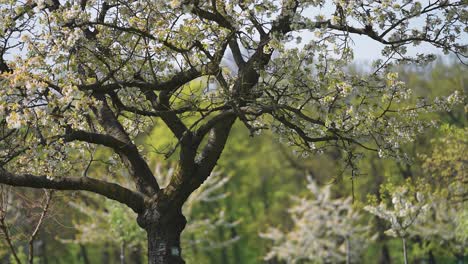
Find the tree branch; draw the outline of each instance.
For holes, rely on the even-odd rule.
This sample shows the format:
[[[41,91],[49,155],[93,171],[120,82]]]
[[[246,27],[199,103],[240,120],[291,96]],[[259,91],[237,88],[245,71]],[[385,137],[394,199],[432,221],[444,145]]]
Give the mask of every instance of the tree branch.
[[[87,191],[102,195],[108,198],[127,205],[137,213],[142,212],[144,205],[144,196],[141,194],[128,189],[117,184],[104,181],[87,177],[62,177],[52,178],[45,176],[37,176],[29,174],[14,174],[7,171],[0,167],[0,183],[13,186],[36,188],[42,188],[56,190],[70,190]]]
[[[121,124],[108,105],[105,96],[101,95],[96,95],[95,97],[102,102],[102,106],[93,109],[101,126],[102,126],[108,135],[125,144],[124,145],[120,144],[116,147],[113,148],[120,156],[124,162],[126,164],[135,183],[138,191],[146,195],[151,196],[155,194],[159,191],[159,186],[156,179],[148,165],[139,152],[137,148],[130,138]],[[77,140],[84,139],[85,142],[87,137],[82,137]],[[83,136],[87,136],[84,133]]]
[[[194,138],[195,144],[199,143],[204,137],[214,126],[220,122],[221,122],[227,118],[229,118],[236,115],[234,111],[235,110],[230,110],[222,112],[218,115],[215,116],[205,123],[198,128],[194,134]]]
[[[49,208],[52,196],[52,192],[48,191],[45,191],[45,199],[42,211],[39,219],[34,229],[32,234],[30,236],[28,243],[29,252],[28,253],[28,263],[33,264],[34,258],[34,242],[40,229],[42,225]]]
[[[67,129],[65,137],[64,135],[64,140],[68,142],[75,141],[75,140],[80,141],[101,145],[108,147],[120,152],[127,146],[126,143],[119,140],[111,136],[97,133],[93,133],[81,130],[77,130]]]

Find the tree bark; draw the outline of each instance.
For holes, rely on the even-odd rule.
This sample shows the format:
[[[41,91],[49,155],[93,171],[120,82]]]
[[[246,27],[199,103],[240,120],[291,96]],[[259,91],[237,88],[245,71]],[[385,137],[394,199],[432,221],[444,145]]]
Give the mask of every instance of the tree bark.
[[[434,255],[432,251],[433,250],[429,250],[428,257],[428,264],[436,264],[436,260]]]
[[[119,258],[120,256],[120,262],[121,264],[125,264],[125,242],[121,242],[120,247]]]
[[[85,245],[81,244],[79,244],[80,250],[79,259],[82,259],[83,262],[81,263],[86,264],[90,264],[90,263],[87,251]]]
[[[102,253],[102,258],[101,263],[106,264],[110,264],[110,260],[109,245],[108,243],[105,243],[103,252]]]
[[[145,213],[144,215],[140,215],[138,221],[141,227],[145,229],[147,233],[148,249],[148,264],[185,264],[185,261],[183,260],[180,242],[180,236],[186,225],[186,219],[182,214],[180,209],[174,214],[172,213],[161,217],[158,213]]]
[[[404,263],[407,264],[408,264],[407,249],[406,238],[404,237],[402,237],[403,252],[404,258]]]
[[[142,264],[141,254],[142,250],[140,246],[141,245],[137,245],[131,249],[130,258],[130,263],[133,264]]]
[[[383,243],[382,246],[380,253],[379,259],[378,263],[381,264],[390,264],[392,263],[391,260],[389,249],[387,244],[385,243]]]

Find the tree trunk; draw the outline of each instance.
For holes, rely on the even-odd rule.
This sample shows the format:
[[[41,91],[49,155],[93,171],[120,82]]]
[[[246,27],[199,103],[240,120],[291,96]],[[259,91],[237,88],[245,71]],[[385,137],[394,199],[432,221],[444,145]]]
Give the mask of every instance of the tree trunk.
[[[130,258],[131,264],[142,264],[142,261],[141,256],[142,250],[140,246],[141,245],[137,245],[131,249]]]
[[[148,264],[185,264],[185,262],[182,258],[181,253],[180,240],[180,236],[183,229],[177,228],[174,226],[162,226],[158,227],[147,229],[148,247]]]
[[[86,248],[83,244],[79,244],[80,250],[79,258],[83,260],[82,264],[90,264],[89,258],[87,252]]]
[[[428,264],[436,264],[436,260],[434,255],[432,251],[433,250],[429,250],[428,257]]]
[[[404,237],[402,237],[403,252],[404,258],[404,263],[407,264],[408,264],[407,249],[406,238]]]
[[[389,264],[393,263],[391,261],[390,252],[387,244],[385,242],[382,246],[380,253],[379,262],[377,263],[382,264]]]
[[[462,254],[459,254],[455,255],[457,260],[457,264],[464,264],[465,262],[465,256]]]
[[[102,252],[102,256],[101,263],[105,264],[109,264],[111,263],[110,260],[110,255],[109,250],[110,252],[109,243],[106,242],[104,245],[104,248]]]
[[[241,260],[241,251],[239,247],[239,243],[234,243],[233,248],[232,246],[234,263],[242,263]],[[231,229],[231,239],[237,238],[238,236],[237,231],[235,226],[234,225]],[[234,222],[233,218],[231,216],[229,219],[230,222]]]
[[[121,264],[125,264],[125,242],[123,242],[125,241],[121,242],[120,247],[120,253],[119,258],[120,256],[120,262]]]
[[[186,264],[181,255],[180,236],[186,224],[186,220],[179,209],[177,213],[161,216],[157,213],[145,213],[145,215],[139,216],[139,224],[147,231],[148,249],[148,264]]]

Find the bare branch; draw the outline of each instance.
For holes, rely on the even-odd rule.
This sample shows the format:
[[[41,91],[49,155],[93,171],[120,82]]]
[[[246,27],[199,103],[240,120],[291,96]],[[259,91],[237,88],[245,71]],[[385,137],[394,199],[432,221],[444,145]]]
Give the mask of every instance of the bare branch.
[[[29,251],[28,254],[28,263],[33,264],[34,254],[34,248],[33,244],[36,237],[42,225],[49,208],[52,196],[52,192],[50,191],[45,191],[45,199],[42,212],[34,230],[33,231],[28,242]]]

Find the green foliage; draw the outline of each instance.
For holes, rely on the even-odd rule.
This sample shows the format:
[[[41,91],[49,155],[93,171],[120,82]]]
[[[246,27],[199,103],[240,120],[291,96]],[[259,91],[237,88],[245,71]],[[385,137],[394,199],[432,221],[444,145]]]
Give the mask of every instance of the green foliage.
[[[250,132],[241,121],[236,123],[218,166],[231,179],[219,191],[228,195],[224,199],[194,205],[190,219],[209,219],[212,223],[219,219],[222,210],[225,222],[238,225],[222,225],[215,229],[200,229],[193,233],[183,233],[184,255],[189,263],[260,263],[272,245],[257,235],[266,230],[268,226],[279,227],[289,230],[294,225],[286,209],[291,206],[291,195],[302,196],[306,194],[306,170],[320,185],[331,184],[331,197],[338,198],[351,196],[354,188],[355,205],[366,204],[370,195],[370,204],[376,206],[381,203],[391,204],[391,193],[403,185],[407,186],[409,192],[424,191],[426,197],[435,200],[440,198],[461,199],[455,195],[465,174],[467,159],[466,155],[467,135],[464,105],[453,109],[450,113],[444,112],[427,115],[428,119],[441,119],[441,125],[402,147],[413,159],[411,166],[388,159],[381,159],[376,155],[368,155],[359,162],[360,173],[352,178],[349,171],[343,171],[338,161],[346,154],[332,150],[310,157],[302,157],[300,152],[295,153],[285,144],[285,140],[277,137],[268,130],[249,138],[244,137]],[[103,252],[108,251],[117,262],[118,243],[125,242],[128,249],[137,243],[145,249],[145,235],[135,222],[135,214],[120,204],[96,199],[97,206],[105,209],[106,213],[103,217],[93,213],[82,215],[72,214],[70,208],[59,213],[60,221],[72,226],[70,218],[76,223],[93,228],[93,234],[85,243],[91,263],[100,263]],[[410,261],[427,259],[430,251],[439,263],[455,263],[456,257],[453,250],[457,241],[466,241],[468,237],[468,211],[457,207],[456,224],[425,227],[433,231],[420,235],[414,235],[410,238],[408,248]],[[430,71],[426,68],[415,73],[413,68],[400,73],[400,77],[408,81],[408,85],[414,92],[411,101],[419,96],[444,96],[455,90],[463,91],[468,81],[465,69],[456,65],[435,64]],[[140,134],[136,140],[149,144],[142,152],[149,158],[152,169],[163,162],[168,168],[177,155],[177,151],[166,162],[160,153],[170,153],[176,144],[176,140],[165,126],[156,122],[149,132]],[[97,162],[93,162],[89,171],[90,176],[108,178],[126,185],[125,170],[111,160],[119,157],[111,156],[109,149],[100,148],[86,152],[86,159],[92,152]],[[78,244],[60,244],[55,237],[61,237],[62,228],[49,228],[50,236],[42,236],[50,243],[49,258],[68,263],[82,263],[76,256],[81,253]],[[380,257],[383,244],[388,246],[393,263],[402,263],[401,241],[386,236],[371,243],[360,263],[374,263]],[[237,237],[237,242],[216,248],[213,243],[194,244],[187,242],[202,238],[212,241],[227,241]],[[185,88],[180,96],[181,103],[190,99],[190,94],[200,92],[201,86],[194,84]],[[434,230],[442,229],[458,234],[455,238],[445,243]],[[387,230],[391,226],[373,221],[375,233],[380,228]],[[193,124],[198,115],[184,117],[187,124]],[[97,240],[103,238],[116,243],[110,244]],[[73,238],[74,234],[67,233],[65,240]]]
[[[422,167],[426,175],[428,181],[437,186],[442,186],[446,188],[440,188],[441,195],[448,197],[453,200],[464,201],[467,197],[465,178],[466,170],[466,164],[468,164],[468,158],[466,154],[468,143],[468,128],[458,128],[454,126],[446,125],[441,127],[439,134],[442,136],[431,140],[433,147],[431,152],[429,155],[421,154],[420,157],[423,163]]]
[[[109,209],[108,216],[104,219],[108,221],[105,225],[108,227],[111,232],[111,236],[119,242],[128,244],[136,242],[140,243],[145,240],[146,235],[144,231],[137,224],[135,220],[137,215],[130,211],[126,206],[107,200],[105,202],[105,207]]]

